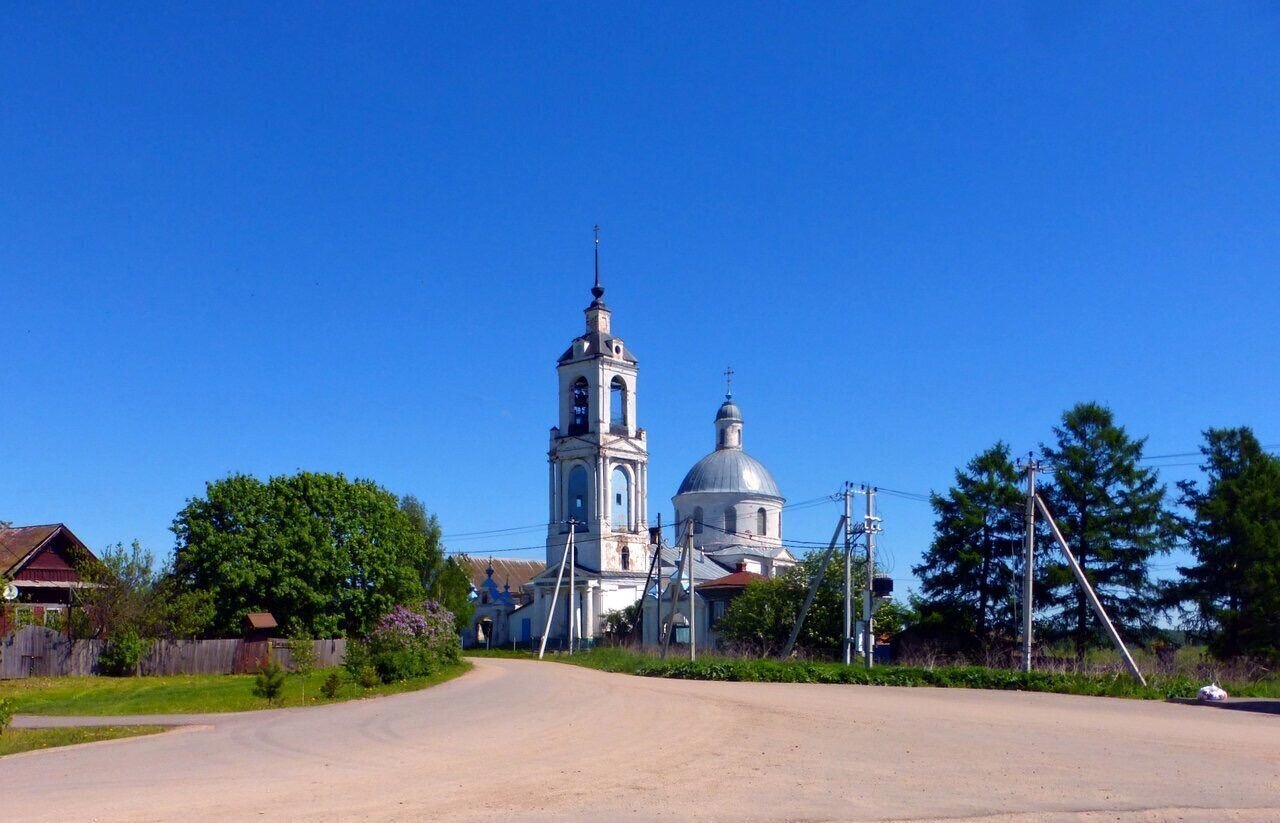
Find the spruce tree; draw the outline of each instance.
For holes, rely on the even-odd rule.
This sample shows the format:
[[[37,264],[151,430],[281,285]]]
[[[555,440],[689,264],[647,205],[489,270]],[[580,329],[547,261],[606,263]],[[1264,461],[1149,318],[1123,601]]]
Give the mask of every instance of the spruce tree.
[[[1018,487],[1019,473],[1011,459],[1009,446],[1001,441],[973,458],[964,469],[956,469],[955,483],[945,495],[933,494],[930,499],[935,515],[935,536],[921,564],[912,569],[921,582],[922,596],[917,605],[927,633],[960,651],[975,651],[1016,637],[1018,608],[1017,580],[1021,561],[1023,493]]]
[[[1221,659],[1247,658],[1280,663],[1280,459],[1265,452],[1249,427],[1204,431],[1205,485],[1203,491],[1193,480],[1179,483],[1181,504],[1190,512],[1182,522],[1188,550],[1195,556],[1195,564],[1179,569],[1184,578],[1173,586],[1174,600],[1191,605],[1196,617],[1196,627],[1210,634],[1210,651]]]
[[[1096,403],[1081,403],[1066,412],[1055,432],[1056,444],[1041,447],[1051,471],[1051,481],[1042,491],[1054,518],[1117,629],[1128,639],[1150,635],[1160,604],[1149,571],[1150,558],[1169,550],[1174,532],[1171,517],[1164,509],[1165,489],[1152,469],[1140,465],[1145,439],[1134,440],[1114,420],[1112,411]],[[1103,631],[1065,560],[1056,550],[1042,553],[1037,563],[1037,604],[1051,610],[1050,634],[1071,639],[1078,660],[1083,660],[1087,648],[1102,642]]]

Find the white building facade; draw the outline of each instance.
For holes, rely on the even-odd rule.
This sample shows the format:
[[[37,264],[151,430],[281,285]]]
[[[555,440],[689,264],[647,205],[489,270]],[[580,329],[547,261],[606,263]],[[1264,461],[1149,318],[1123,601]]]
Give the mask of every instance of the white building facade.
[[[572,525],[574,548],[572,607],[568,601],[568,567],[548,635],[554,646],[565,641],[570,613],[576,621],[575,635],[589,642],[601,634],[604,613],[629,607],[639,602],[651,559],[648,530],[648,457],[645,431],[638,423],[638,362],[621,339],[612,334],[612,320],[597,273],[592,302],[586,309],[586,333],[575,339],[558,361],[558,425],[551,429],[548,456],[548,530],[546,540],[546,570],[532,581],[535,602],[512,613],[511,637],[518,643],[542,636],[558,572]]]
[[[796,564],[796,559],[782,543],[782,511],[785,501],[770,471],[759,461],[743,450],[743,416],[731,394],[727,394],[715,417],[716,448],[690,468],[673,500],[677,524],[692,519],[695,547],[729,571],[743,570],[771,577]]]

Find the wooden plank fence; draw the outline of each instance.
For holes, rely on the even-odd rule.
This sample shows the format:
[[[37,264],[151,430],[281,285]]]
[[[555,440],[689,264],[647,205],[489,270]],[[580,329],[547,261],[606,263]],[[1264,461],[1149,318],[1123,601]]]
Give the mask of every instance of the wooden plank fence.
[[[287,669],[292,665],[288,650],[280,640],[250,642],[237,639],[212,639],[208,640],[156,640],[141,660],[139,668],[142,675],[215,674],[245,673],[255,671],[269,655]],[[30,625],[0,639],[0,680],[34,676],[47,677],[100,674],[98,660],[106,644],[100,640],[71,640],[51,629]],[[345,655],[346,639],[322,639],[313,641],[318,669],[340,665]]]

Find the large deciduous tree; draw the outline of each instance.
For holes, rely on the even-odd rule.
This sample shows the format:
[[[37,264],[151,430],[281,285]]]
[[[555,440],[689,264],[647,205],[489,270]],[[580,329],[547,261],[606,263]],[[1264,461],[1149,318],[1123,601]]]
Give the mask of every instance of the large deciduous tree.
[[[441,540],[441,530],[436,516],[428,514],[425,507],[415,496],[407,495],[401,499],[401,508],[410,518],[426,542],[426,558],[420,574],[423,587],[428,597],[436,601],[453,614],[455,627],[460,633],[469,626],[475,607],[471,598],[472,586],[468,574],[454,558],[445,556]]]
[[[1001,441],[973,458],[964,469],[956,470],[955,483],[944,495],[932,494],[931,501],[935,517],[935,536],[920,565],[912,568],[921,584],[921,597],[917,605],[921,627],[934,627],[933,638],[959,651],[974,652],[1016,637],[1018,614],[1018,574],[1022,547],[1025,498],[1018,486],[1019,473],[1011,459],[1009,447]]]
[[[1164,508],[1165,490],[1153,470],[1140,465],[1145,439],[1134,440],[1114,420],[1112,411],[1096,403],[1081,403],[1066,412],[1055,430],[1055,444],[1041,447],[1051,469],[1051,481],[1042,492],[1057,523],[1107,611],[1123,636],[1140,637],[1152,633],[1159,605],[1156,589],[1148,570],[1151,557],[1169,550],[1174,534],[1172,519]],[[1050,634],[1071,639],[1078,659],[1082,660],[1088,647],[1102,642],[1103,632],[1063,557],[1049,552],[1039,564],[1037,604],[1051,609]]]
[[[205,496],[190,500],[171,526],[177,538],[172,576],[181,590],[210,592],[215,609],[210,634],[237,635],[246,612],[269,611],[280,621],[314,637],[363,635],[395,604],[418,602],[424,598],[423,573],[439,558],[438,527],[424,530],[390,492],[367,480],[349,480],[341,475],[304,472],[295,475],[274,477],[266,482],[242,474],[207,484]]]
[[[1249,427],[1206,430],[1202,468],[1207,477],[1203,489],[1193,481],[1180,482],[1180,502],[1189,512],[1182,522],[1188,549],[1195,558],[1194,564],[1179,569],[1184,578],[1172,587],[1175,600],[1193,607],[1198,628],[1210,635],[1210,650],[1220,658],[1249,658],[1280,663],[1280,459],[1265,452]]]

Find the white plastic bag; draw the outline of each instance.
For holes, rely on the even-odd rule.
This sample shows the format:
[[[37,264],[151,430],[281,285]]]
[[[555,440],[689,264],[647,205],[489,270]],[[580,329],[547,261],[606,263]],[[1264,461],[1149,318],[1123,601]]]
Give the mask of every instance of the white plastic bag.
[[[1226,692],[1215,683],[1200,688],[1198,694],[1198,699],[1203,702],[1218,702],[1225,701],[1228,696]]]

